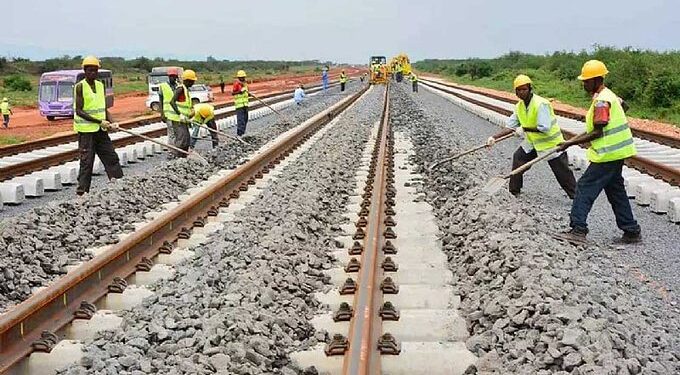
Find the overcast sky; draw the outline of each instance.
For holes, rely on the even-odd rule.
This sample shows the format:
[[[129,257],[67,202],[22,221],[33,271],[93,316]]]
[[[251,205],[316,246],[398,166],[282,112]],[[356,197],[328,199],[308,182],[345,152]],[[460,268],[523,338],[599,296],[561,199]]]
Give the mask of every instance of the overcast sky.
[[[518,1],[500,0],[264,0],[207,0],[201,1],[153,0],[0,0],[0,55],[38,59],[65,54],[135,57],[139,55],[201,59],[211,55],[219,59],[240,60],[244,59],[287,60],[317,59],[340,62],[363,63],[373,54],[392,56],[402,51],[415,60],[433,58],[494,57],[513,50],[537,53],[588,48],[595,44],[638,47],[659,50],[680,49],[680,0],[571,0],[567,1],[533,0]]]

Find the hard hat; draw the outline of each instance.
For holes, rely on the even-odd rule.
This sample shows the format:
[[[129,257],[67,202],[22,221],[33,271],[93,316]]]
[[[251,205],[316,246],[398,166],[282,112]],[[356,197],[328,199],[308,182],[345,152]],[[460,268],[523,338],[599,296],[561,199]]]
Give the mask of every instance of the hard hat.
[[[214,115],[214,109],[212,105],[211,105],[205,104],[207,105],[201,105],[198,109],[198,113],[202,116],[200,117],[206,118],[210,117]]]
[[[96,57],[91,55],[86,57],[85,57],[82,62],[82,67],[89,66],[94,66],[101,67],[99,59]]]
[[[196,72],[190,69],[188,69],[184,71],[182,75],[182,80],[188,80],[197,81],[197,77]]]
[[[531,78],[526,75],[522,74],[519,74],[514,80],[513,84],[513,88],[516,89],[521,86],[524,85],[528,84],[532,84]]]
[[[245,71],[243,70],[239,70],[236,75],[236,77],[241,78],[245,78],[247,76]]]
[[[176,76],[180,75],[178,73],[178,69],[174,67],[171,67],[167,69],[167,75],[169,76],[173,75]]]
[[[1,100],[4,102],[8,102],[8,98],[6,97],[5,97]]]
[[[597,77],[603,77],[610,72],[607,68],[604,63],[598,60],[588,60],[583,66],[581,71],[581,75],[578,76],[578,79],[583,81]]]

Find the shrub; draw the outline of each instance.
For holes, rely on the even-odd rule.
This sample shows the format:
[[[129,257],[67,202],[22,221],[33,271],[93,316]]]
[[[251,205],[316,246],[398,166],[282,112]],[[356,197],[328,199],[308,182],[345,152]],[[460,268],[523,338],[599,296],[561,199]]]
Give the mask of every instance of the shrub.
[[[680,94],[680,83],[670,71],[661,71],[654,75],[649,81],[645,88],[644,95],[645,100],[649,105],[654,106],[667,108],[673,105],[674,101]]]
[[[9,90],[14,91],[31,91],[32,87],[30,81],[26,78],[22,76],[18,75],[7,76],[4,80],[4,87]]]

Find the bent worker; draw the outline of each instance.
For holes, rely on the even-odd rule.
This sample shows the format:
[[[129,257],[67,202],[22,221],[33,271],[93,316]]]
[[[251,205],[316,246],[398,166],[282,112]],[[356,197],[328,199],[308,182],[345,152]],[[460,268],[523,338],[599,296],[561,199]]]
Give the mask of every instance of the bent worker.
[[[201,103],[194,106],[194,117],[192,118],[192,122],[198,124],[205,125],[214,130],[217,130],[217,125],[214,118],[214,108],[212,105],[205,103]],[[194,148],[196,141],[198,137],[198,133],[200,128],[199,126],[194,126],[191,139],[191,148]],[[217,147],[219,143],[218,134],[215,132],[209,132],[212,139],[212,145],[213,149]]]
[[[305,95],[304,88],[302,84],[299,84],[298,88],[295,89],[294,94],[294,100],[296,104],[296,105],[301,106],[302,102],[305,97]]]
[[[603,61],[591,60],[583,65],[581,73],[578,79],[582,81],[585,91],[592,95],[593,99],[586,117],[586,133],[571,139],[559,145],[558,150],[566,150],[569,146],[590,143],[587,153],[590,164],[579,180],[571,210],[570,219],[571,230],[558,236],[572,243],[584,243],[588,232],[587,218],[594,202],[603,189],[616,217],[617,226],[624,232],[618,243],[635,243],[641,241],[641,229],[634,217],[625,188],[622,172],[624,160],[637,154],[632,134],[620,98],[611,90],[604,85],[604,78],[609,72]]]
[[[339,79],[341,92],[345,91],[345,86],[347,82],[348,79],[346,74],[344,70],[342,70]]]
[[[513,113],[507,120],[506,129],[491,137],[487,141],[487,146],[492,146],[497,139],[513,132],[524,139],[520,146],[513,155],[512,170],[516,169],[539,156],[555,149],[564,139],[551,103],[533,92],[531,79],[525,75],[518,75],[512,84],[519,99]],[[573,199],[575,194],[576,182],[573,173],[569,168],[567,154],[561,150],[548,161],[550,167],[559,184],[569,197]],[[511,194],[518,196],[523,186],[523,174],[518,174],[510,177],[509,190]]]
[[[13,115],[13,113],[7,97],[4,97],[0,103],[0,113],[2,114],[3,120],[3,126],[5,129],[8,128],[9,123],[10,119],[10,115]]]
[[[190,145],[190,133],[189,129],[190,123],[190,119],[194,114],[192,100],[190,96],[189,89],[197,81],[197,75],[192,69],[186,69],[182,75],[182,84],[177,87],[174,91],[173,96],[170,102],[171,110],[165,115],[171,119],[173,125],[174,141],[173,145],[180,149],[188,152]],[[176,157],[186,157],[187,155],[178,151],[172,151]]]
[[[415,73],[412,72],[411,75],[410,79],[412,83],[412,91],[417,93],[418,91],[418,78]]]
[[[97,80],[98,71],[101,66],[99,60],[93,56],[84,57],[82,64],[85,78],[74,85],[74,110],[73,129],[78,135],[78,145],[80,156],[80,163],[76,193],[79,197],[89,192],[91,183],[95,154],[100,158],[108,177],[112,181],[123,177],[123,172],[112,142],[107,132],[108,129],[116,126],[112,122],[110,114],[106,106],[106,100],[103,82]]]
[[[237,79],[232,86],[232,94],[234,97],[234,106],[236,111],[237,123],[237,136],[241,137],[245,134],[248,120],[248,113],[249,97],[248,86],[246,80],[247,76],[245,70],[238,70],[236,77]]]
[[[177,86],[178,77],[179,73],[177,68],[172,67],[167,69],[168,81],[160,84],[158,93],[159,95],[160,111],[161,121],[165,122],[167,127],[168,143],[175,144],[174,137],[173,121],[179,121],[179,116],[174,113],[174,109],[170,104]]]

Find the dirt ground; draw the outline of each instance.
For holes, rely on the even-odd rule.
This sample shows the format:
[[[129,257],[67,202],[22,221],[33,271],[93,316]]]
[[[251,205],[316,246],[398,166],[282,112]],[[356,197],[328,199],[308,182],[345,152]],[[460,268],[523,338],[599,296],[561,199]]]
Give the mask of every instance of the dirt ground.
[[[53,121],[49,121],[40,115],[38,109],[15,108],[11,117],[9,130],[0,128],[0,136],[13,136],[33,140],[72,131],[72,119],[60,119]],[[319,84],[321,80],[321,73],[316,74],[296,75],[284,75],[269,79],[255,81],[249,84],[250,90],[256,95],[287,89],[292,89],[301,83],[305,85]],[[114,106],[110,110],[112,116],[115,121],[129,120],[140,116],[154,114],[151,110],[145,107],[147,92],[138,92],[115,96]],[[225,93],[220,93],[220,86],[213,86],[214,100],[213,104],[218,104],[231,100],[231,81],[225,85]],[[332,69],[330,75],[333,80],[340,74],[340,69]],[[359,69],[347,69],[346,74],[354,75],[358,73]]]

